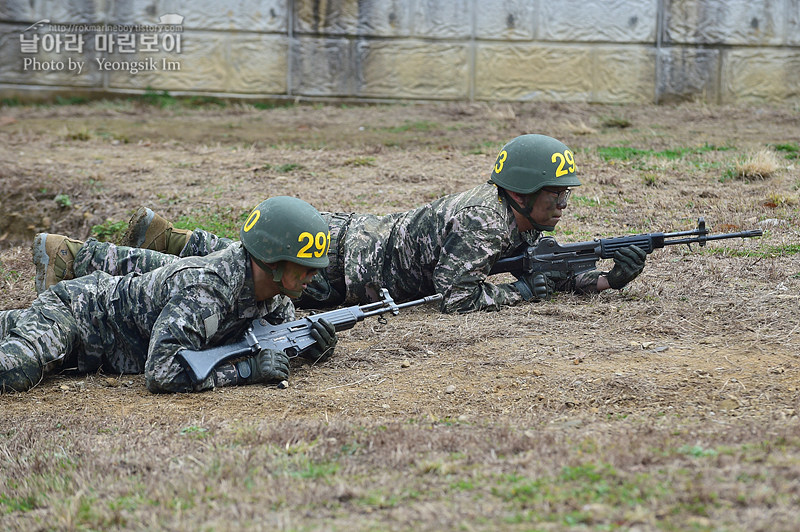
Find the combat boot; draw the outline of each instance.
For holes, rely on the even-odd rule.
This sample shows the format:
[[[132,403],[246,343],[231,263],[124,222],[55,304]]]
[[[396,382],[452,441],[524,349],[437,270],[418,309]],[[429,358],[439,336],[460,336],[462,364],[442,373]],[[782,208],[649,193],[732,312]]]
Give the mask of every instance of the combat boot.
[[[123,246],[142,248],[153,250],[174,255],[180,255],[193,231],[174,228],[170,222],[148,208],[140,207],[134,214],[129,223],[128,229],[121,242]]]
[[[34,238],[32,249],[33,261],[36,269],[35,278],[35,287],[38,295],[51,286],[63,280],[74,279],[74,271],[73,266],[76,255],[83,245],[82,241],[71,239],[65,236],[43,233],[39,233]]]

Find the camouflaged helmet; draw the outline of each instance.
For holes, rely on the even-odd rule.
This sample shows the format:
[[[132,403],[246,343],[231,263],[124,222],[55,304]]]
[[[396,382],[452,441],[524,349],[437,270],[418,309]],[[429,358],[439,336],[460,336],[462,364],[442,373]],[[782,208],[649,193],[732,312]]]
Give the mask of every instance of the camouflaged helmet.
[[[279,196],[270,198],[262,202],[252,211],[240,230],[240,238],[248,252],[260,263],[274,263],[285,260],[308,267],[322,269],[329,265],[328,252],[330,238],[328,225],[317,210],[305,201],[293,197]]]
[[[531,194],[547,186],[558,187],[569,187],[580,186],[580,182],[575,174],[576,167],[572,151],[561,142],[551,137],[537,134],[527,134],[515,138],[506,144],[498,155],[490,180],[504,189],[522,194]]]

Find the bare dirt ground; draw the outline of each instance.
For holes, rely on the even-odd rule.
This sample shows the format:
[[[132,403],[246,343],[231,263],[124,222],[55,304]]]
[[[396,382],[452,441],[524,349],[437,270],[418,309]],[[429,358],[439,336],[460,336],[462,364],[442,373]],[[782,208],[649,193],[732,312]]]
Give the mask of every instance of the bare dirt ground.
[[[499,147],[522,132],[554,135],[575,150],[581,181],[555,234],[563,242],[644,232],[690,230],[703,215],[715,233],[763,228],[763,238],[714,242],[703,249],[667,248],[650,254],[644,273],[625,290],[587,298],[562,293],[549,302],[453,317],[422,307],[380,323],[372,318],[341,334],[335,358],[320,366],[296,365],[289,389],[250,386],[194,395],[155,396],[146,392],[141,375],[62,375],[45,381],[28,393],[0,395],[0,528],[19,530],[135,529],[436,530],[626,529],[647,530],[793,530],[800,527],[800,424],[798,416],[800,379],[800,234],[798,213],[800,116],[797,106],[715,107],[693,104],[670,107],[474,104],[359,107],[316,105],[259,110],[245,105],[158,108],[131,101],[60,107],[3,107],[0,112],[0,309],[25,307],[35,298],[29,242],[40,230],[87,238],[93,225],[125,221],[141,203],[171,217],[238,217],[268,195],[300,196],[322,210],[384,213],[405,210],[487,180]],[[741,177],[736,169],[764,148],[772,159],[772,170]]]

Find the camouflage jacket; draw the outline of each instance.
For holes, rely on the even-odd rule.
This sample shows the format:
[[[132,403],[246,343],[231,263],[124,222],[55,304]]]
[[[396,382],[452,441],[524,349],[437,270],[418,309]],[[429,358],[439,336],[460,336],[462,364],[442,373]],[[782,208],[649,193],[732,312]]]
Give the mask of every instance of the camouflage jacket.
[[[342,248],[347,304],[375,298],[380,285],[387,287],[395,299],[402,301],[437,293],[444,295],[440,307],[443,312],[468,312],[478,310],[496,310],[505,305],[513,305],[524,300],[513,283],[492,284],[486,280],[496,260],[515,255],[525,246],[531,245],[541,236],[538,231],[520,232],[511,209],[493,184],[483,184],[465,192],[449,195],[414,210],[382,216],[354,214],[347,228]],[[597,279],[596,271],[590,275],[564,283],[558,288],[587,292],[592,291]]]
[[[485,281],[491,266],[500,257],[519,246],[523,241],[510,209],[499,197],[496,187],[486,184],[458,194],[449,195],[414,210],[382,216],[355,213],[346,229],[342,247],[347,303],[375,299],[381,285],[386,287],[396,300],[402,301],[440,292],[444,297],[440,305],[442,311],[449,312],[499,308],[522,300],[518,291],[509,284],[494,285]]]
[[[253,318],[264,317],[274,324],[294,319],[294,307],[288,298],[281,296],[262,302],[256,301],[250,259],[240,242],[206,257],[188,257],[141,275],[134,273],[114,278],[97,271],[98,284],[103,286],[97,297],[88,298],[72,293],[73,311],[82,328],[83,352],[79,359],[79,370],[90,371],[101,368],[120,373],[145,373],[148,390],[155,392],[178,392],[207,389],[214,386],[214,373],[204,382],[193,386],[181,364],[174,359],[179,349],[186,348],[196,349],[240,340]],[[68,287],[70,283],[61,283],[55,287]]]

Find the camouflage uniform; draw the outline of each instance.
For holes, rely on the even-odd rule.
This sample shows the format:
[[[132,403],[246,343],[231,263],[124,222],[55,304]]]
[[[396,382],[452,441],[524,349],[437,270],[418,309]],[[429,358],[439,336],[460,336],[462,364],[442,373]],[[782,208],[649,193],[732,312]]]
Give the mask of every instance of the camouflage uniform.
[[[28,309],[0,312],[0,389],[24,390],[36,385],[42,377],[59,369],[77,368],[80,372],[93,372],[101,369],[110,373],[145,373],[147,386],[151,392],[176,392],[199,391],[237,382],[236,369],[230,364],[213,372],[205,381],[193,384],[175,355],[182,348],[199,349],[240,339],[254,318],[264,317],[275,324],[294,319],[294,307],[288,298],[281,296],[262,302],[256,301],[250,256],[240,243],[234,243],[223,250],[207,256],[168,260],[171,264],[142,274],[134,273],[116,277],[100,271],[59,283],[42,293]],[[87,257],[105,257],[120,268],[135,272],[132,262],[118,262],[115,258],[134,255],[112,245],[91,240],[83,246],[75,261],[83,267],[76,275],[86,274]],[[156,264],[140,262],[139,266],[149,270]]]
[[[376,299],[382,286],[387,288],[396,301],[405,301],[437,293],[444,295],[440,307],[443,312],[467,312],[477,310],[496,310],[505,305],[513,305],[524,300],[512,283],[493,284],[486,281],[493,264],[499,259],[516,255],[540,237],[539,231],[520,233],[511,210],[494,185],[484,184],[464,192],[447,196],[414,210],[382,216],[367,214],[321,213],[331,229],[330,266],[316,277],[296,305],[300,308],[321,308],[347,304],[365,303]],[[119,257],[93,257],[89,264],[80,265],[76,259],[75,271],[100,269],[111,273],[146,270],[153,265],[174,261],[174,257],[151,251],[120,248]],[[203,230],[195,230],[182,251],[181,256],[203,255],[229,245],[231,241],[217,237]],[[564,291],[594,292],[600,272],[594,271],[557,283],[557,289]]]

